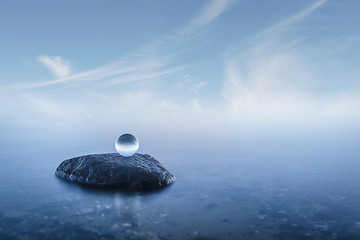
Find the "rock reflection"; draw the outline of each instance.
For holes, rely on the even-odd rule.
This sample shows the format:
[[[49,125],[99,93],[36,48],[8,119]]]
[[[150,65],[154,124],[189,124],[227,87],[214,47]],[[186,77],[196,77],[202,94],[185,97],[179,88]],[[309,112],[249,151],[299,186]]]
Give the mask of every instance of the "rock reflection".
[[[137,213],[140,207],[140,197],[138,196],[122,196],[118,193],[116,193],[114,199],[115,208],[123,229],[137,229],[138,227]]]

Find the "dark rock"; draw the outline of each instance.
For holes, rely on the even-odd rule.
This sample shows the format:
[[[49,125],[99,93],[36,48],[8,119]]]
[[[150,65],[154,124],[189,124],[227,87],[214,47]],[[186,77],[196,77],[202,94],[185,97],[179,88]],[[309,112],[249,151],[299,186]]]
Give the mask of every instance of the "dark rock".
[[[138,153],[130,157],[123,157],[117,153],[108,153],[104,154],[95,154],[82,156],[69,159],[62,162],[55,171],[55,175],[63,179],[76,183],[98,187],[109,187],[130,190],[134,190],[147,191],[162,188],[174,182],[175,177],[154,158],[146,154],[140,154]]]

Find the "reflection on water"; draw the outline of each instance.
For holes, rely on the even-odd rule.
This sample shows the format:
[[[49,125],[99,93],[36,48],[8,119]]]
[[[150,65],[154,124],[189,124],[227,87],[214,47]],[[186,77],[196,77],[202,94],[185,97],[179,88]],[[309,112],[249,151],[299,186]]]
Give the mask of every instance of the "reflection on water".
[[[226,149],[215,146],[198,149],[170,149],[151,153],[177,177],[177,182],[166,189],[151,193],[131,193],[90,189],[59,180],[54,175],[54,171],[58,164],[66,158],[83,154],[76,151],[82,146],[63,146],[58,151],[56,146],[34,144],[25,151],[14,151],[15,145],[2,146],[0,177],[0,239],[199,239],[348,239],[360,239],[360,221],[359,152],[353,140],[335,142],[317,141],[304,141],[292,142],[282,139],[275,141],[236,142]],[[83,149],[84,153],[91,153],[95,147],[90,144]]]

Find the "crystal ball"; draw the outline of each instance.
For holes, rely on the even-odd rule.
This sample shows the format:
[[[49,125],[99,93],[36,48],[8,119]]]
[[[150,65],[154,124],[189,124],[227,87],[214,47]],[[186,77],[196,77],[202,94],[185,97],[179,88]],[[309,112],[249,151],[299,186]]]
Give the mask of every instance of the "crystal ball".
[[[137,151],[139,147],[139,143],[137,139],[134,135],[130,134],[126,133],[128,134],[124,134],[118,137],[115,143],[115,147],[117,152],[121,155],[125,157],[128,157],[134,155]]]

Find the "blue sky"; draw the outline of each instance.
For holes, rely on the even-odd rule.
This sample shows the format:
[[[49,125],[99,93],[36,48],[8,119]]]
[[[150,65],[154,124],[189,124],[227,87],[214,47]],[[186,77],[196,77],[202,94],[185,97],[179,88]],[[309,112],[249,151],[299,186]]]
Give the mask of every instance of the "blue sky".
[[[358,125],[360,118],[360,87],[359,83],[360,65],[360,2],[355,0],[344,1],[338,0],[254,1],[217,0],[213,1],[93,1],[7,1],[0,4],[0,65],[0,114],[2,126],[18,126],[60,129],[65,126],[78,127],[86,125],[106,131],[115,131],[110,126],[117,126],[116,131],[132,131],[157,128],[179,130],[200,128],[204,130],[233,126],[240,127],[255,123],[261,125],[294,125],[305,124],[330,125]]]

